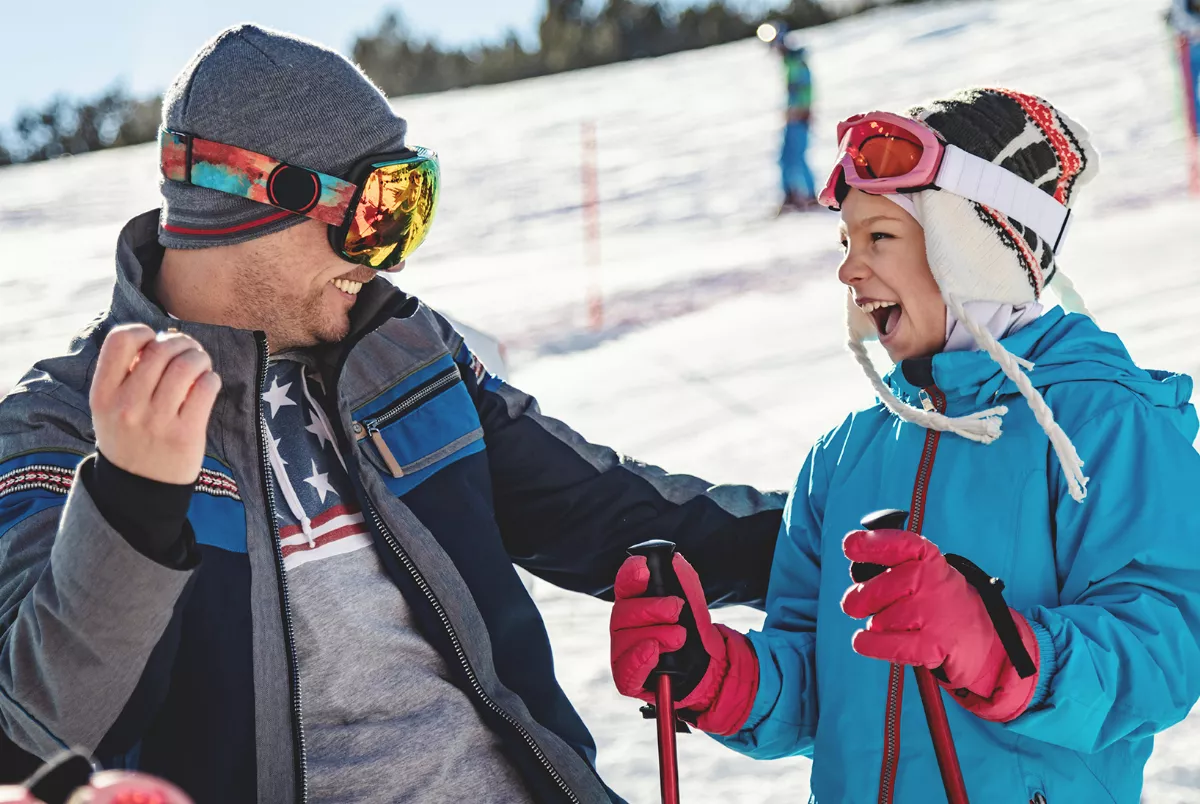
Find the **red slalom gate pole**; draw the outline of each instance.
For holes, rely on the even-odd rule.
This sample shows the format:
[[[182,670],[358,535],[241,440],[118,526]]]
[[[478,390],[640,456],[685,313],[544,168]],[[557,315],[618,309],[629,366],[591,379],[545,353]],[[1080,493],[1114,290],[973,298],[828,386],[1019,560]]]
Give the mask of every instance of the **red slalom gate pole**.
[[[928,724],[944,786],[949,804],[969,804],[964,781],[941,695],[941,688],[928,669],[921,667],[914,667],[917,684]]]
[[[597,142],[596,125],[594,119],[581,122],[581,175],[583,196],[584,246],[584,261],[588,273],[587,306],[589,325],[592,330],[597,331],[603,327],[603,299],[600,287],[600,270],[601,266]]]
[[[663,804],[679,804],[679,788],[676,737],[676,722],[675,707],[672,691],[672,676],[663,674],[658,677],[656,692],[657,730],[659,753],[661,798]]]
[[[1188,145],[1191,177],[1190,186],[1190,191],[1193,196],[1200,196],[1200,140],[1196,135],[1192,135],[1189,139]]]
[[[1184,112],[1189,135],[1187,143],[1189,163],[1190,191],[1194,196],[1200,196],[1200,129],[1200,112],[1197,108],[1197,82],[1200,77],[1193,74],[1191,55],[1192,44],[1188,36],[1181,33],[1177,37],[1180,60],[1181,72],[1184,91]]]

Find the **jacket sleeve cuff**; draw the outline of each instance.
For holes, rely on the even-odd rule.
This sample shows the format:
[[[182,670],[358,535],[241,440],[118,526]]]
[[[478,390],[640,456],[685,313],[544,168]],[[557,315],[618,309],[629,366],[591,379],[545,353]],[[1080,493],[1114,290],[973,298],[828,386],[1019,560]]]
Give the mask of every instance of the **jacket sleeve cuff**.
[[[756,658],[758,681],[754,700],[748,715],[742,725],[741,730],[752,730],[762,724],[771,714],[779,698],[782,688],[782,677],[776,665],[771,659],[770,649],[766,639],[760,632],[750,631],[746,636],[751,649]]]
[[[1038,683],[1026,710],[1037,708],[1044,703],[1049,696],[1051,684],[1057,668],[1057,655],[1050,632],[1044,625],[1029,617],[1025,617],[1036,639],[1038,650]]]
[[[145,620],[148,631],[158,630],[171,617],[171,609],[190,576],[190,570],[178,570],[160,564],[136,549],[104,517],[85,483],[76,483],[69,496],[51,553],[51,563],[56,581],[71,587],[81,596],[96,602],[96,617],[105,608],[110,621],[120,621],[123,615]]]
[[[192,484],[178,485],[155,481],[130,473],[112,463],[101,453],[96,458],[85,460],[81,466],[79,474],[101,516],[139,553],[164,566],[179,570],[193,568],[197,562],[193,533],[187,525],[187,515],[194,488]]]

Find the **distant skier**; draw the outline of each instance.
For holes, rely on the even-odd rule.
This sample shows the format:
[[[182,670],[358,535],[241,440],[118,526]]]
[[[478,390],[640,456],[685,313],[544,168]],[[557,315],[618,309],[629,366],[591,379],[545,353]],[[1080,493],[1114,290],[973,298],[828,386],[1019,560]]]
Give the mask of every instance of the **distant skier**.
[[[817,206],[815,182],[806,160],[813,95],[812,75],[806,60],[806,51],[782,25],[765,24],[759,28],[759,36],[782,56],[787,84],[787,102],[784,133],[780,155],[781,181],[784,195],[779,214],[791,211],[808,209]]]
[[[1200,40],[1200,0],[1173,0],[1172,4],[1167,13],[1168,21],[1178,32],[1187,36],[1193,40]]]
[[[860,114],[839,124],[841,151],[820,202],[841,211],[839,280],[848,287],[851,349],[882,401],[850,415],[810,450],[787,505],[773,565],[764,628],[746,635],[710,621],[698,571],[677,554],[674,564],[684,595],[648,598],[645,558],[629,558],[615,578],[611,641],[612,670],[619,692],[647,700],[645,684],[661,655],[686,644],[680,613],[686,597],[706,659],[685,668],[675,691],[681,707],[700,728],[752,758],[811,755],[813,799],[821,802],[914,804],[945,800],[928,722],[905,665],[929,668],[948,694],[941,695],[972,804],[1099,802],[1137,803],[1154,735],[1183,719],[1200,696],[1200,513],[1200,457],[1192,445],[1198,429],[1190,377],[1138,368],[1117,336],[1098,328],[1056,260],[1072,205],[1099,167],[1087,131],[1040,98],[1006,90],[976,88],[901,114]],[[860,527],[861,517],[884,507],[908,509],[907,526]],[[861,342],[865,333],[878,339],[897,367],[881,379]],[[1072,312],[1042,307],[1047,285]],[[875,565],[875,577],[847,573],[852,561]],[[822,381],[809,370],[799,381],[811,393]]]

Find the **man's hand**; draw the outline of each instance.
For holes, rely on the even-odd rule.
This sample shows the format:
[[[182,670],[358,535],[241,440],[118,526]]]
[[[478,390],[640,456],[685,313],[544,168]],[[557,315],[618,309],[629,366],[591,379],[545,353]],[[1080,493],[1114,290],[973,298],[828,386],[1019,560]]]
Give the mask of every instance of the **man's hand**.
[[[151,480],[178,485],[194,483],[200,472],[206,441],[206,429],[211,410],[222,383],[213,371],[210,357],[198,342],[183,333],[156,333],[144,324],[118,326],[107,335],[100,352],[90,396],[97,447],[109,462],[128,472]]]

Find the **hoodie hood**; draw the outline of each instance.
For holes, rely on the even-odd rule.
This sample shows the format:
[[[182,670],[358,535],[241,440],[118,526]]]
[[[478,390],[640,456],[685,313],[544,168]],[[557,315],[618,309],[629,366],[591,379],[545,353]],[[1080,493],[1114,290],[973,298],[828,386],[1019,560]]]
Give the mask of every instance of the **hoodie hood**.
[[[1117,383],[1141,397],[1149,404],[1164,411],[1189,441],[1194,440],[1200,427],[1195,409],[1190,403],[1193,387],[1192,378],[1184,374],[1140,368],[1136,365],[1118,336],[1102,330],[1087,316],[1066,312],[1056,306],[1019,332],[999,342],[1011,353],[1035,364],[1035,368],[1027,373],[1034,386],[1042,391],[1058,383],[1100,381]],[[1019,390],[987,353],[982,351],[943,352],[932,357],[904,361],[884,378],[895,394],[910,404],[918,405],[921,386],[928,377],[946,395],[949,409],[959,414],[996,405],[1006,397],[1019,396]]]

